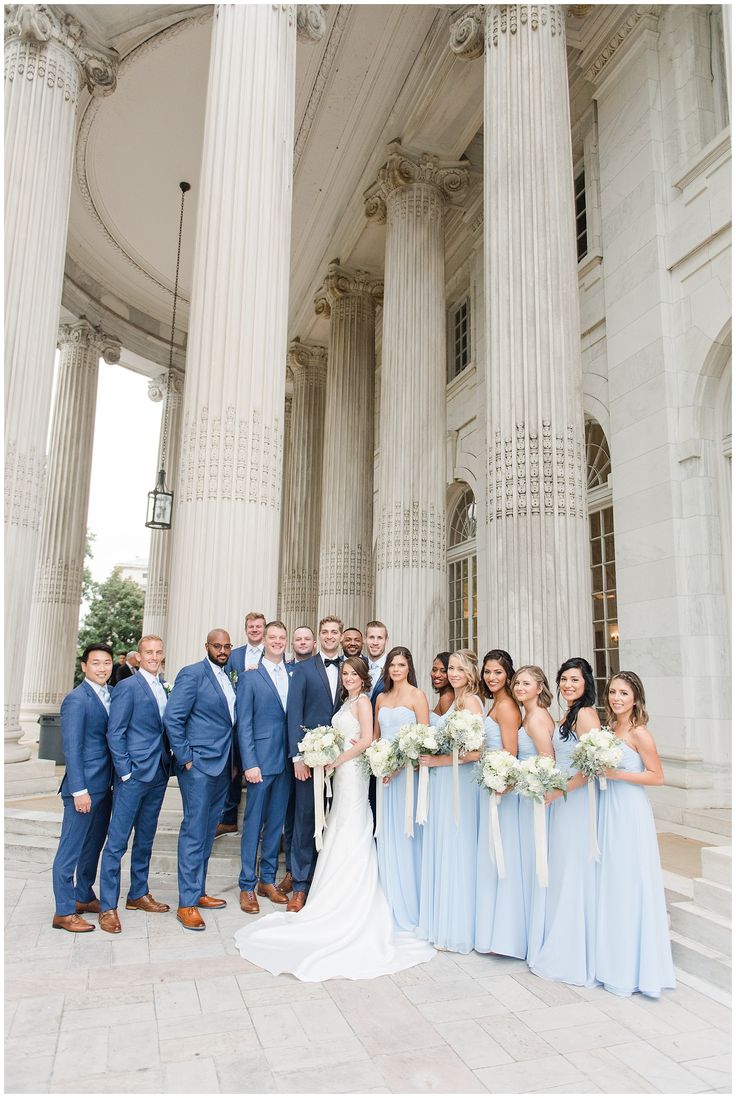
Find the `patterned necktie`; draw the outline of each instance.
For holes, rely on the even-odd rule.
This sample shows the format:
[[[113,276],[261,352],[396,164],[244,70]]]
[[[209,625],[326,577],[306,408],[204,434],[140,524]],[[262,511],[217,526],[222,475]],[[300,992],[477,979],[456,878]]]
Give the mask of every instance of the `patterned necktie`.
[[[111,698],[109,690],[107,686],[103,686],[101,689],[102,693],[102,700],[109,715],[110,708],[110,704]]]

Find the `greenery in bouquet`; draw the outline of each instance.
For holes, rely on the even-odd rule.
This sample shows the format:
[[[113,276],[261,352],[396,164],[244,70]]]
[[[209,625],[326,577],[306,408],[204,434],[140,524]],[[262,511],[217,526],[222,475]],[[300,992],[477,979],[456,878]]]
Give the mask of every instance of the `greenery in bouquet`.
[[[603,774],[605,770],[618,768],[623,757],[622,742],[606,727],[583,734],[571,755],[571,762],[589,781]]]
[[[324,766],[335,762],[343,750],[344,744],[343,736],[332,726],[319,726],[313,729],[304,729],[306,736],[298,743],[299,761],[312,768],[319,766]]]
[[[543,804],[546,794],[557,790],[562,791],[565,798],[569,776],[563,773],[557,766],[554,758],[550,756],[536,755],[518,762],[515,789],[518,794]]]
[[[490,793],[503,793],[506,789],[514,787],[518,768],[518,761],[516,757],[504,750],[485,751],[474,767],[474,775],[476,782]]]

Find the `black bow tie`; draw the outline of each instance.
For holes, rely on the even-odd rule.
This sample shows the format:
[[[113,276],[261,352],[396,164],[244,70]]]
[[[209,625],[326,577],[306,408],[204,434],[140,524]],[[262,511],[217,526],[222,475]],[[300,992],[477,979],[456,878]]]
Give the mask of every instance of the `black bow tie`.
[[[324,663],[326,667],[333,665],[339,668],[340,662],[341,662],[339,658],[329,659],[324,657]]]

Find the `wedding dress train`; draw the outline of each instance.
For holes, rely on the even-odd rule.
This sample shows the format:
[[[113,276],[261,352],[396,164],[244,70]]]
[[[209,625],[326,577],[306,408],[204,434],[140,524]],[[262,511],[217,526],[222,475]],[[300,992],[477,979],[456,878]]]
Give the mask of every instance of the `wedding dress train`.
[[[334,798],[307,903],[300,912],[277,912],[263,917],[239,930],[233,937],[243,958],[275,974],[290,972],[303,981],[321,981],[331,978],[365,979],[387,975],[430,960],[436,951],[426,942],[396,928],[380,884],[367,786],[368,782],[356,758],[339,766],[333,775]],[[359,726],[348,701],[333,719],[333,726],[349,741],[358,735]]]

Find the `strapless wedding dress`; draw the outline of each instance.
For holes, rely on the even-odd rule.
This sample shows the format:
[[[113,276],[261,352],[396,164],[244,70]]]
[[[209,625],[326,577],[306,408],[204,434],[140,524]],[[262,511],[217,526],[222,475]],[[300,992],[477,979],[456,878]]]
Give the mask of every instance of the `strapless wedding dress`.
[[[334,796],[311,888],[304,908],[299,913],[280,912],[266,915],[240,929],[233,938],[243,958],[277,975],[288,971],[304,981],[321,981],[331,978],[365,979],[387,975],[433,959],[434,947],[395,927],[379,878],[372,819],[368,798],[368,781],[356,758],[339,766],[332,776]],[[352,712],[352,703],[346,703],[333,719],[333,726],[344,736],[346,744],[358,735],[359,724]]]

